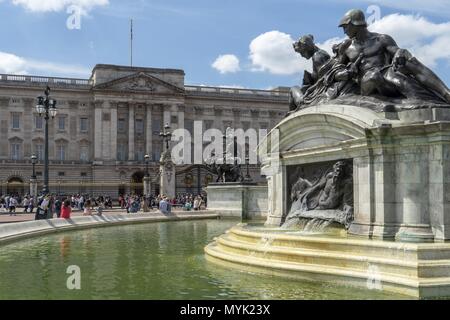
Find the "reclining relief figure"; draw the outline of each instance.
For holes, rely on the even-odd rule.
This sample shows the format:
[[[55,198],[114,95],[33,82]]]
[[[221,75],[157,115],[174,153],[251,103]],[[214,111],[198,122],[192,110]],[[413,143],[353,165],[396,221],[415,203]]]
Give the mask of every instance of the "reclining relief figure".
[[[292,206],[283,226],[284,227],[289,227],[296,224],[300,218],[317,219],[325,220],[338,223],[348,227],[353,220],[353,181],[351,165],[345,161],[338,161],[333,167],[320,177],[317,182],[313,183],[303,177],[299,177],[298,181],[293,185],[291,193]]]
[[[374,107],[382,110],[389,106],[395,105],[397,110],[435,106],[450,107],[450,91],[443,81],[432,71],[415,58],[407,50],[399,48],[393,38],[388,35],[375,33],[368,31],[364,13],[360,10],[350,10],[342,19],[339,25],[350,38],[332,48],[336,56],[320,66],[321,73],[317,73],[318,79],[311,85],[306,88],[302,88],[302,95],[298,94],[298,87],[294,87],[291,91],[291,110],[294,106],[297,110],[304,107],[335,99],[337,104],[351,104],[366,107]]]

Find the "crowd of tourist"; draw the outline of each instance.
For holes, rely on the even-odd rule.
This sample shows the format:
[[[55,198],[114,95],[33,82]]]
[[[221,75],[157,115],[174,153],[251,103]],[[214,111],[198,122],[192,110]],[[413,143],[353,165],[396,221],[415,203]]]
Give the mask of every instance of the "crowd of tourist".
[[[113,200],[109,197],[100,196],[95,198],[88,195],[79,194],[70,196],[42,195],[37,197],[15,194],[11,195],[0,196],[0,213],[7,214],[14,217],[18,213],[35,213],[35,220],[49,219],[55,217],[69,219],[73,211],[83,212],[83,215],[89,216],[94,214],[102,216],[104,209],[113,209]],[[206,209],[207,199],[204,195],[195,195],[187,193],[182,193],[171,199],[164,195],[152,195],[148,197],[133,195],[119,195],[118,204],[120,208],[127,211],[127,213],[150,212],[154,210],[158,210],[165,214],[170,214],[174,208],[186,211]]]
[[[206,196],[200,195],[195,196],[192,194],[183,193],[185,194],[179,194],[174,198],[172,199],[164,195],[157,195],[159,196],[152,195],[148,197],[140,196],[133,195],[119,196],[119,205],[122,209],[126,209],[128,213],[134,213],[138,212],[142,210],[146,212],[155,209],[160,210],[161,202],[167,203],[170,211],[174,207],[188,211],[195,210],[201,210],[202,208],[206,208]]]

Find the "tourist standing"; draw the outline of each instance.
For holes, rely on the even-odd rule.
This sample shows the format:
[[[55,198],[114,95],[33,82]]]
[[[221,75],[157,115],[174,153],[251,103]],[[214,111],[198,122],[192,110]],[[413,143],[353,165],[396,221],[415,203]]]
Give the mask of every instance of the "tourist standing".
[[[39,204],[38,203],[38,208],[35,219],[38,220],[43,220],[47,219],[48,210],[50,203],[50,197],[47,195],[43,197],[42,198]]]
[[[194,201],[194,204],[193,205],[194,211],[198,211],[200,206],[200,202],[198,196],[197,196]]]
[[[97,210],[97,212],[98,216],[102,216],[103,215],[103,211],[105,208],[105,202],[104,202],[102,197],[100,198],[99,199]]]
[[[71,217],[72,210],[71,205],[71,201],[67,199],[68,200],[65,200],[61,208],[61,218],[66,219],[70,219]]]
[[[30,197],[28,207],[29,213],[33,213],[34,209],[35,202],[35,198],[34,197]]]
[[[60,218],[61,214],[62,203],[61,200],[57,199],[56,199],[54,204],[55,210],[57,217],[58,218]]]
[[[84,202],[83,216],[90,216],[92,215],[92,211],[91,202],[90,200],[86,200],[85,204]]]
[[[164,197],[159,203],[159,210],[164,214],[166,214],[170,213],[169,202],[168,203],[167,198]]]

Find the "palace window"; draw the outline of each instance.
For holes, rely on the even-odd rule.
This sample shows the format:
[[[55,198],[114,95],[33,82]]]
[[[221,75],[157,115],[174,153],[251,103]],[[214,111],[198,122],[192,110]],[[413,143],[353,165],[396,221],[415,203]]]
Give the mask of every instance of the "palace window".
[[[161,130],[161,120],[158,119],[154,119],[152,122],[152,126],[153,134],[158,135],[160,134]]]
[[[61,161],[65,161],[66,159],[66,145],[64,144],[61,144],[57,145],[57,160]]]
[[[43,118],[41,116],[37,115],[35,117],[35,129],[40,130],[44,129],[43,128]]]
[[[192,136],[194,132],[194,124],[193,120],[188,119],[186,120],[185,121],[185,128]]]
[[[125,132],[126,128],[126,124],[125,119],[121,118],[120,118],[118,120],[118,132]]]
[[[84,162],[88,162],[89,160],[89,147],[84,145],[80,147],[80,161]]]
[[[66,117],[62,116],[58,117],[58,130],[61,131],[65,131],[65,127]]]
[[[144,123],[143,119],[136,119],[135,124],[136,135],[137,134],[143,134],[144,132]]]
[[[140,162],[144,161],[145,158],[143,157],[145,157],[144,152],[143,150],[137,150],[135,154],[135,157],[137,161],[142,161]]]
[[[120,161],[126,161],[126,145],[124,144],[118,144],[117,149],[117,160]]]
[[[39,161],[45,160],[44,159],[44,145],[40,143],[39,143],[35,145],[35,154],[37,157]]]
[[[21,158],[21,144],[17,143],[12,143],[11,146],[11,159],[14,160],[20,160]]]
[[[83,132],[88,132],[88,118],[80,118],[80,131]]]
[[[20,129],[20,114],[12,114],[12,129]]]
[[[155,161],[159,161],[161,157],[161,145],[157,144],[155,146],[154,144],[153,151],[153,160]]]

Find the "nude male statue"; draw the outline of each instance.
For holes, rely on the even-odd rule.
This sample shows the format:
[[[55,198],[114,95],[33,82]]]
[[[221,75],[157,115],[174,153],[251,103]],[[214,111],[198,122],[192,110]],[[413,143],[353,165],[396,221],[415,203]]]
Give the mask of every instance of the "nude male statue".
[[[364,13],[360,10],[351,10],[345,14],[339,25],[349,37],[343,44],[344,48],[343,53],[340,58],[342,64],[353,63],[359,59],[358,69],[349,69],[341,71],[334,76],[334,81],[343,81],[354,79],[359,83],[361,94],[366,96],[376,94],[391,97],[403,97],[412,99],[425,100],[432,99],[450,103],[450,90],[439,78],[436,74],[421,63],[406,50],[399,48],[393,38],[388,35],[375,33],[368,31]]]
[[[312,74],[305,70],[303,81],[303,87],[296,86],[291,89],[289,106],[290,104],[290,113],[291,113],[300,108],[303,103],[303,98],[307,90],[317,82],[326,72],[324,68],[331,58],[327,52],[317,47],[314,42],[314,37],[311,35],[305,35],[293,44],[294,50],[307,60],[312,59],[313,70]]]

